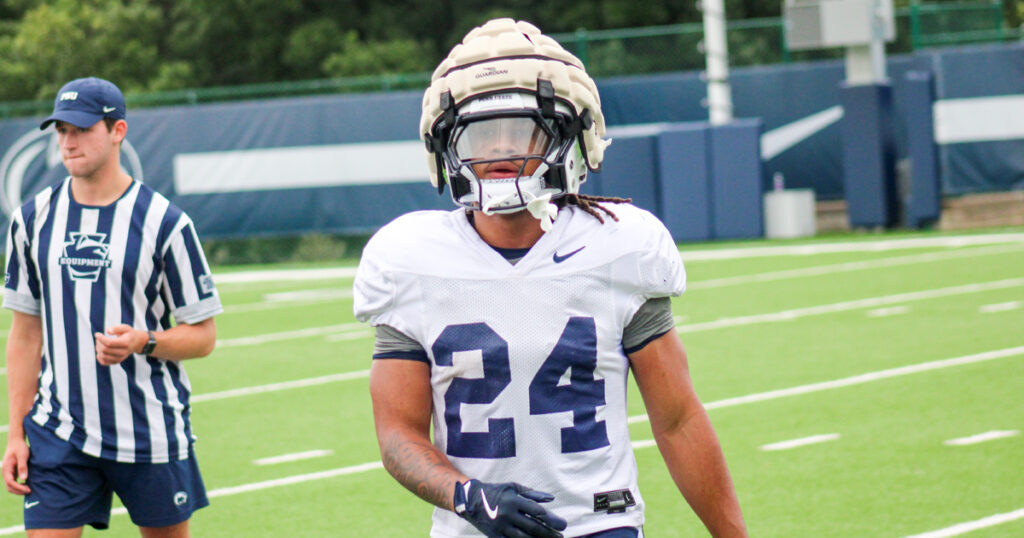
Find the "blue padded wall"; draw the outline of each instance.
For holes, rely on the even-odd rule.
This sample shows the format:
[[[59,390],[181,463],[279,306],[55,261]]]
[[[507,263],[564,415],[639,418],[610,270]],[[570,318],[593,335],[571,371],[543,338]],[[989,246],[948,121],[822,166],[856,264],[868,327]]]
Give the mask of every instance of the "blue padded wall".
[[[713,237],[717,239],[740,238],[750,238],[763,236],[763,166],[760,155],[760,138],[762,130],[761,119],[741,119],[725,125],[711,126],[710,131],[710,164],[712,223]]]
[[[588,174],[588,179],[581,189],[582,193],[606,196],[632,198],[634,204],[653,213],[658,214],[659,207],[658,200],[657,169],[655,161],[655,138],[649,135],[642,136],[613,138],[613,143],[606,149],[602,171]]]
[[[898,197],[895,176],[895,153],[889,116],[891,111],[892,89],[888,84],[844,85],[840,86],[840,100],[845,111],[841,122],[843,181],[849,219],[851,227],[868,227],[893,226],[898,218]]]
[[[712,238],[708,151],[709,143],[708,124],[704,123],[674,124],[657,136],[657,150],[658,183],[661,194],[659,216],[676,241],[704,241]]]
[[[938,152],[934,137],[934,120],[933,116],[934,86],[932,73],[920,71],[911,71],[906,74],[903,97],[907,131],[908,135],[907,147],[911,168],[910,187],[904,210],[904,224],[909,227],[920,227],[928,225],[938,220],[941,213],[941,184],[938,163]]]

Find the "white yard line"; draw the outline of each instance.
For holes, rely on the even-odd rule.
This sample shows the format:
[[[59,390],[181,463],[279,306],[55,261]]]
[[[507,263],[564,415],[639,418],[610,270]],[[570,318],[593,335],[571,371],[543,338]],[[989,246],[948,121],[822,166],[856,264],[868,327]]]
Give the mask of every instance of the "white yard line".
[[[224,305],[224,311],[221,315],[244,313],[274,309],[287,308],[292,308],[306,306],[322,303],[337,301],[339,299],[331,297],[332,298],[302,300],[304,301],[283,302],[279,301],[275,302],[268,301],[234,304]]]
[[[705,408],[710,410],[776,399],[849,386],[933,370],[982,362],[1024,354],[1024,346],[1015,347],[889,369],[835,380],[752,394],[744,396],[706,403]],[[276,383],[227,390],[217,392],[193,395],[190,399],[191,403],[196,403],[308,387],[349,380],[368,378],[369,369],[340,373]],[[630,424],[648,421],[648,416],[644,414],[627,418]],[[0,432],[6,432],[9,425],[0,425]]]
[[[273,302],[302,301],[313,300],[324,300],[349,299],[353,298],[353,290],[350,288],[322,288],[318,289],[308,289],[264,294],[264,301]]]
[[[327,336],[326,339],[328,342],[332,342],[352,340],[356,340],[366,338],[370,338],[374,336],[376,332],[371,328],[367,327],[364,331],[355,331],[333,334]]]
[[[313,450],[276,456],[257,459],[251,463],[260,466],[271,465],[328,456],[334,454],[333,450],[320,449],[322,450]]]
[[[259,345],[276,341],[327,335],[347,331],[367,331],[367,325],[355,322],[322,327],[317,327],[259,335],[218,340],[215,347],[233,347]]]
[[[379,461],[366,463],[324,471],[293,476],[253,483],[232,487],[214,489],[207,492],[208,498],[227,496],[301,483],[374,470],[383,469],[383,464]],[[6,535],[22,533],[25,528],[21,525],[0,529],[0,535]],[[111,515],[125,515],[128,511],[123,507],[111,510]]]
[[[233,314],[281,308],[291,308],[329,302],[352,299],[354,294],[352,287],[339,287],[335,288],[307,289],[284,292],[267,293],[263,296],[263,300],[257,302],[233,304],[224,306],[225,314]]]
[[[1012,243],[1024,243],[1024,234],[985,234],[973,236],[951,236],[928,238],[891,239],[878,241],[847,241],[836,243],[813,243],[805,245],[790,245],[767,247],[747,247],[701,250],[683,250],[682,255],[684,260],[689,261],[719,259],[738,259],[775,256],[806,256],[814,254],[826,254],[842,252],[884,252],[915,248],[951,248]]]
[[[926,263],[961,258],[1000,254],[1024,250],[1024,244],[1011,244],[967,249],[901,256],[889,258],[832,264],[762,273],[688,282],[687,290],[705,289],[744,284],[816,276],[830,275],[843,272],[892,267],[921,263]]]
[[[775,256],[803,256],[828,253],[861,252],[881,252],[904,249],[945,247],[954,248],[969,246],[991,244],[1024,243],[1024,233],[1008,233],[1004,234],[987,234],[897,239],[873,241],[853,241],[796,245],[699,250],[681,251],[684,261],[740,259]]]
[[[984,442],[1016,436],[1021,433],[1017,430],[994,430],[975,435],[947,440],[943,443],[948,446],[964,446],[976,444]]]
[[[999,245],[950,251],[901,256],[890,258],[833,264],[795,269],[688,282],[687,286],[688,290],[709,289],[737,285],[807,277],[832,275],[838,273],[882,268],[963,258],[1000,254],[1024,250],[1024,244],[1013,243],[1008,245]],[[225,305],[225,314],[233,314],[281,308],[296,307],[334,301],[351,299],[353,295],[352,288],[345,287],[270,293],[264,296],[264,300],[259,302]],[[302,280],[325,274],[320,270],[311,274],[306,270],[299,270],[288,280]],[[351,272],[348,268],[337,269],[337,274],[348,278]],[[261,282],[256,275],[245,277],[254,282]],[[277,276],[280,272],[268,272],[270,276]]]
[[[1024,354],[1024,346],[1015,347],[906,366],[834,380],[755,394],[708,403],[704,406],[709,410],[726,407],[837,388],[916,373],[1009,357]],[[227,390],[219,392],[195,395],[190,400],[194,403],[312,386],[347,380],[367,378],[370,370],[355,371],[257,386]],[[647,421],[647,415],[629,418],[629,423]]]
[[[1024,286],[1024,278],[1010,279],[990,282],[969,284],[936,289],[890,295],[788,310],[773,313],[725,318],[714,321],[677,326],[678,331],[684,333],[769,322],[788,321],[802,317],[846,311],[864,308],[879,307],[899,303],[932,299],[951,296]]]
[[[835,433],[812,436],[762,445],[760,449],[764,451],[776,451],[785,450],[836,440],[840,439],[840,434]]]
[[[1024,307],[1024,302],[1020,301],[1012,301],[1008,302],[994,304],[984,305],[978,308],[980,313],[992,313],[1010,311]]]
[[[818,383],[717,401],[704,405],[708,410],[775,399],[853,385],[910,374],[1024,354],[1024,346],[1014,348],[1010,348],[876,372],[822,383]],[[289,485],[380,469],[384,467],[380,461],[366,463],[324,471],[212,490],[208,493],[209,497],[225,496]],[[22,525],[0,529],[0,536],[24,532]],[[654,446],[654,440],[642,440],[634,443],[634,448],[643,448]],[[643,422],[647,420],[647,414],[628,418],[629,423]],[[940,536],[953,536],[954,534],[937,534],[935,535],[922,535],[913,538],[936,538]],[[112,511],[112,515],[122,515],[126,513],[123,507]],[[366,371],[340,375],[360,374],[349,378],[364,377]],[[256,387],[251,387],[252,393],[267,392]],[[205,400],[219,399],[207,394]],[[292,383],[307,382],[312,380],[300,380]],[[1022,515],[1012,518],[1017,519],[1024,516],[1024,509]],[[194,402],[203,395],[192,398]],[[224,394],[236,391],[226,391],[218,394]],[[997,524],[990,522],[987,526]]]
[[[333,268],[245,271],[228,273],[214,274],[215,284],[227,284],[290,281],[342,279],[355,277],[356,267],[335,267]]]
[[[682,333],[687,333],[773,322],[788,321],[807,316],[820,315],[922,300],[1024,286],[1024,277],[990,282],[969,284],[929,290],[896,294],[788,310],[771,313],[724,318],[714,321],[677,325],[677,330]],[[365,324],[353,322],[344,324],[220,340],[216,347],[231,347],[255,345],[276,341],[326,335],[329,341],[348,340],[373,337],[373,331]]]
[[[294,484],[374,470],[383,469],[383,464],[379,461],[371,462],[324,471],[305,474],[237,486],[214,489],[208,493],[208,497],[217,497],[237,494]]]
[[[868,310],[865,314],[869,317],[887,317],[904,314],[910,311],[909,307],[902,305],[897,306]]]
[[[958,524],[947,528],[906,537],[909,538],[944,538],[956,536],[982,529],[1024,518],[1024,509],[1020,509],[1011,512],[998,514],[973,521]]]
[[[631,441],[631,446],[634,450],[639,449],[652,447],[656,446],[656,441],[653,439],[649,439],[645,440]]]
[[[928,299],[952,295],[992,290],[1024,285],[1024,277],[987,283],[973,284],[844,302],[766,314],[729,318],[708,322],[676,326],[679,333],[687,333],[768,322],[787,321],[801,317],[881,305],[889,303]],[[370,338],[373,333],[362,323],[348,323],[331,326],[221,340],[217,342],[218,347],[233,347],[255,345],[276,341],[313,336],[328,335],[331,340]],[[198,402],[315,385],[368,376],[368,370],[359,371],[252,387],[246,387],[207,394],[193,395],[191,401]],[[6,431],[6,426],[0,426],[0,432]]]
[[[1005,233],[896,239],[873,241],[853,241],[781,246],[734,248],[728,249],[688,250],[682,252],[683,259],[687,261],[733,259],[776,256],[803,256],[826,253],[857,252],[878,252],[904,249],[941,247],[954,248],[977,245],[1024,243],[1024,233]],[[356,267],[335,267],[333,268],[249,271],[214,274],[216,284],[252,283],[282,281],[322,280],[354,278]]]
[[[933,361],[867,373],[839,379],[758,393],[716,401],[705,404],[707,410],[717,409],[755,403],[856,385],[913,374],[1016,356],[1024,355],[1024,346],[1015,347]],[[648,421],[648,416],[645,414],[628,417],[629,424]]]
[[[251,395],[313,386],[356,379],[369,378],[369,369],[335,374],[263,385],[231,389],[218,392],[194,395],[190,399],[191,403],[204,402]]]

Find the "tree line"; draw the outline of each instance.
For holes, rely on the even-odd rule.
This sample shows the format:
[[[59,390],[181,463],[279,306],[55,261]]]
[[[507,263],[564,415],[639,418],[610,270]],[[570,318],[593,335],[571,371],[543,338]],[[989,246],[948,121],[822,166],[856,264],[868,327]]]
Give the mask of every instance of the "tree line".
[[[369,0],[0,0],[0,101],[50,99],[64,81],[91,74],[115,81],[128,93],[357,76],[429,72],[468,30],[491,18],[504,16],[529,20],[548,33],[625,28],[701,22],[702,15],[695,0],[661,0],[653,3],[631,0]],[[780,16],[782,0],[725,0],[729,20]],[[1007,22],[1019,24],[1024,12],[1024,2],[1007,2]],[[896,0],[897,6],[904,6],[912,0]]]

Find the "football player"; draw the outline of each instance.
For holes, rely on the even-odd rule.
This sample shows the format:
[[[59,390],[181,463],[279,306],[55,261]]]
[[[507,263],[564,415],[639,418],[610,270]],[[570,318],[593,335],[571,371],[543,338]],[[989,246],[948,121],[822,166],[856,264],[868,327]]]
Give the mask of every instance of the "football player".
[[[677,249],[665,227],[652,215],[618,198],[599,198],[578,194],[589,171],[599,169],[608,142],[597,89],[580,61],[528,22],[497,18],[471,31],[438,67],[424,96],[420,132],[426,144],[431,181],[441,192],[446,186],[460,210],[412,212],[383,227],[365,247],[355,282],[355,316],[377,327],[370,383],[378,440],[384,466],[401,484],[435,506],[431,536],[599,536],[605,538],[643,536],[644,501],[637,486],[637,468],[627,430],[627,377],[631,369],[642,394],[657,444],[680,491],[714,536],[746,536],[745,525],[716,434],[691,384],[684,349],[674,327],[669,298],[683,293],[686,275]]]

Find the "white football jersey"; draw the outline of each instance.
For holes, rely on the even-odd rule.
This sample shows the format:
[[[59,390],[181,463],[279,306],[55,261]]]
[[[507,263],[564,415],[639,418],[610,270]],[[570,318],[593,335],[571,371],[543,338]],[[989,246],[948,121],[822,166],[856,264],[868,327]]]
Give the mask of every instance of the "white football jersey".
[[[463,212],[421,211],[402,216],[380,230],[365,247],[355,281],[355,314],[359,320],[395,328],[420,343],[429,358],[433,399],[434,444],[465,474],[485,482],[515,482],[556,496],[544,506],[569,522],[565,536],[575,536],[617,527],[642,525],[644,504],[637,488],[637,471],[628,433],[626,395],[629,363],[621,345],[624,328],[647,298],[681,295],[685,287],[685,273],[678,250],[664,226],[652,214],[628,204],[611,205],[620,221],[605,217],[605,224],[571,205],[560,211],[553,227],[513,266],[480,238]],[[432,537],[480,536],[476,529],[451,511],[435,509]],[[626,490],[635,503],[620,511],[603,509],[609,493]]]

